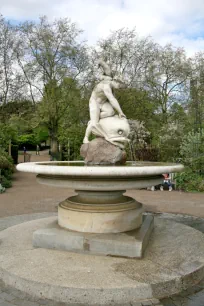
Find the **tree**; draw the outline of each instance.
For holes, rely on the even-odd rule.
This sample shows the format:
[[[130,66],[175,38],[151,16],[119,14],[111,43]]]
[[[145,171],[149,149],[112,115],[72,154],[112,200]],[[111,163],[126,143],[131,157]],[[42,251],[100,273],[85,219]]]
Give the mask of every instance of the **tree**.
[[[1,16],[0,17],[0,74],[0,104],[4,105],[11,101],[15,100],[17,98],[22,97],[23,93],[23,89],[22,76],[19,71],[17,67],[17,63],[15,54],[14,50],[16,45],[16,32],[14,27],[7,21]]]
[[[84,125],[87,121],[87,117],[83,117],[85,104],[82,105],[80,104],[82,100],[80,90],[77,86],[77,82],[70,78],[65,78],[58,86],[56,81],[50,81],[45,87],[42,101],[38,105],[38,111],[40,122],[45,125],[48,129],[51,140],[51,146],[52,152],[58,152],[58,145],[59,129],[62,124],[66,131],[73,125],[80,124]],[[88,113],[88,106],[87,111]]]
[[[123,28],[113,32],[108,38],[103,39],[98,41],[98,47],[94,53],[96,57],[103,57],[109,64],[115,76],[116,75],[123,76],[127,84],[131,87],[142,88],[144,84],[144,80],[145,72],[149,65],[153,61],[154,53],[154,49],[156,48],[157,44],[154,43],[150,37],[143,38],[139,38],[135,30],[136,29],[131,30]]]
[[[197,54],[196,55],[193,60],[193,69],[190,82],[190,94],[189,113],[193,127],[195,133],[199,132],[203,127],[204,129],[204,53],[202,52],[201,52]]]
[[[7,124],[1,123],[0,124],[0,148],[2,148],[6,150],[8,150],[8,147],[10,143],[10,141],[16,142],[17,140],[17,132],[15,128]]]
[[[139,122],[138,120],[129,120],[130,129],[130,133],[129,137],[130,141],[129,146],[131,158],[132,160],[136,160],[136,150],[143,148],[144,148],[147,143],[146,140],[149,137],[150,133],[145,129],[144,124],[143,122]]]
[[[197,171],[201,174],[203,175],[204,173],[204,149],[203,145],[204,139],[204,131],[202,128],[200,131],[196,132],[193,130],[183,137],[183,139],[182,143],[180,147],[180,152],[183,162],[187,165],[192,169]]]
[[[186,96],[185,86],[187,83],[191,74],[191,69],[190,60],[187,60],[186,55],[184,49],[180,48],[175,48],[170,44],[163,47],[160,46],[155,53],[154,60],[149,66],[145,76],[146,83],[146,87],[150,92],[152,96],[157,102],[159,104],[163,119],[163,123],[167,122],[168,112],[169,109],[174,102],[178,102],[182,103],[186,99],[185,94]]]
[[[163,47],[153,42],[149,37],[143,38],[139,38],[135,30],[121,29],[114,32],[107,38],[99,41],[98,46],[94,53],[95,57],[102,57],[108,61],[115,76],[121,76],[130,88],[149,92],[149,98],[154,101],[157,112],[162,114],[161,118],[162,124],[167,122],[168,112],[172,104],[176,102],[181,104],[187,101],[189,94],[188,88],[187,87],[191,73],[191,61],[186,56],[184,49],[180,48],[175,48],[170,44]]]
[[[31,117],[33,116],[34,108],[31,102],[27,100],[13,100],[15,101],[11,101],[4,105],[1,105],[0,108],[0,121],[6,123],[10,120],[11,117],[15,116],[19,118],[19,119],[22,118],[26,119],[30,122]]]
[[[72,159],[75,160],[80,158],[80,147],[83,141],[84,136],[87,124],[89,120],[89,112],[88,101],[82,94],[81,90],[78,88],[77,83],[70,79],[65,79],[61,86],[62,86],[63,97],[64,101],[69,101],[69,107],[65,110],[63,115],[60,120],[58,136],[60,142],[64,148],[65,153],[66,152],[65,156],[68,160]],[[72,84],[71,90],[66,89]]]
[[[150,93],[147,91],[143,89],[131,88],[127,88],[122,90],[117,90],[116,89],[115,94],[120,104],[122,109],[126,115],[128,119],[138,120],[144,122],[147,129],[152,129],[153,127],[153,121],[155,121],[157,112],[158,112],[158,106],[152,98]]]
[[[68,100],[64,100],[64,88],[73,94],[72,86],[77,79],[78,83],[82,82],[84,72],[88,63],[85,46],[78,42],[78,37],[81,31],[77,29],[76,25],[67,19],[60,19],[53,22],[49,22],[46,17],[41,17],[39,23],[27,22],[18,27],[20,38],[18,47],[16,51],[18,62],[23,72],[30,91],[31,98],[34,104],[40,99],[43,101],[39,107],[39,118],[47,126],[51,140],[51,151],[56,152],[58,147],[57,142],[59,122],[66,110],[68,110],[71,97],[68,92]],[[66,87],[64,80],[68,77],[73,80]]]

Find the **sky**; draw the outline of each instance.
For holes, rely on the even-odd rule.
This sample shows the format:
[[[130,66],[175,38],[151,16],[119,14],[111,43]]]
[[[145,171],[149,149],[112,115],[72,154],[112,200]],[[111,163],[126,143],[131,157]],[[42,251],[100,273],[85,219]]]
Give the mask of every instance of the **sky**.
[[[191,56],[200,51],[204,51],[204,0],[0,0],[0,12],[5,18],[10,20],[14,23],[27,20],[36,20],[41,16],[46,15],[51,20],[62,17],[67,17],[78,24],[79,28],[84,30],[84,36],[89,44],[95,44],[99,38],[104,38],[112,31],[123,27],[132,29],[134,26],[138,34],[142,37],[151,35],[154,40],[162,45],[167,43],[171,43],[175,46],[185,48],[188,56]]]

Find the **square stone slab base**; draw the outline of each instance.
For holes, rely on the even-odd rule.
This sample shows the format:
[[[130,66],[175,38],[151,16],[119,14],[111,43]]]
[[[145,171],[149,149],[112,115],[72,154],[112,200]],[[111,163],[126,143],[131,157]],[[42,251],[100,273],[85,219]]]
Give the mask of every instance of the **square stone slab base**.
[[[90,254],[122,257],[141,258],[143,255],[145,248],[147,247],[150,236],[154,227],[154,219],[152,215],[147,215],[143,217],[143,221],[142,226],[138,229],[132,231],[121,233],[96,234],[90,233],[77,232],[61,228],[56,221],[51,223],[45,228],[37,230],[33,234],[33,247],[53,249]]]

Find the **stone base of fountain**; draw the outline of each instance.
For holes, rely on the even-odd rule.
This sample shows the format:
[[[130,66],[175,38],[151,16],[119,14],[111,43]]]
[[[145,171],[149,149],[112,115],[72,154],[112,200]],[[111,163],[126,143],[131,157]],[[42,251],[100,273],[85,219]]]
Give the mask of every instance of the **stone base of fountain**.
[[[131,197],[123,195],[124,190],[105,191],[81,190],[74,190],[78,194],[71,197],[60,203],[58,207],[58,223],[62,228],[83,233],[119,233],[134,230],[140,227],[142,223],[143,205]]]
[[[104,234],[86,233],[73,231],[61,228],[56,221],[58,220],[50,222],[44,229],[39,229],[33,233],[33,246],[41,248],[54,249],[72,252],[77,252],[89,254],[113,256],[135,258],[141,258],[148,244],[150,236],[152,232],[154,224],[153,220],[153,216],[149,215],[145,216],[141,227],[138,229],[123,233],[112,233]]]
[[[134,199],[123,194],[125,190],[115,190],[111,191],[103,190],[99,191],[89,190],[76,190],[77,195],[71,197],[60,203],[58,207],[58,221],[54,224],[49,224],[47,228],[41,229],[35,232],[33,238],[33,246],[39,247],[70,251],[104,255],[128,257],[141,258],[146,247],[153,228],[153,218],[149,216],[143,220],[143,205]]]
[[[126,306],[154,298],[161,299],[178,293],[199,283],[204,278],[204,237],[202,233],[188,226],[156,217],[154,218],[155,226],[142,260],[109,256],[100,256],[40,248],[34,248],[32,244],[32,237],[36,230],[43,228],[56,221],[56,216],[18,224],[0,232],[0,278],[4,283],[38,298],[47,298],[57,302],[63,302],[69,305],[107,306],[111,305]]]

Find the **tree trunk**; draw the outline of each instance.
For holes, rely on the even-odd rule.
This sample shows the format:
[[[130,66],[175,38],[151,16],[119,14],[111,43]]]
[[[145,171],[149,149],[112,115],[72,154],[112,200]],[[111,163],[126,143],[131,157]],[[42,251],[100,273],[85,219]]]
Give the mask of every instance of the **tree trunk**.
[[[57,137],[51,137],[51,153],[58,153],[58,142],[56,138]]]
[[[51,149],[50,148],[51,154],[55,153],[54,154],[58,153],[58,142],[56,134],[57,134],[56,131],[52,130],[49,131],[50,139],[50,143]]]

